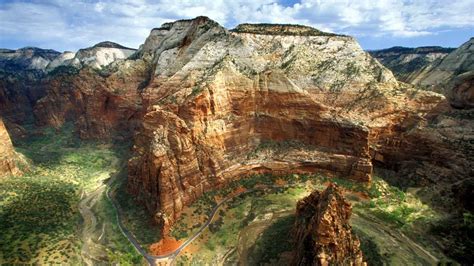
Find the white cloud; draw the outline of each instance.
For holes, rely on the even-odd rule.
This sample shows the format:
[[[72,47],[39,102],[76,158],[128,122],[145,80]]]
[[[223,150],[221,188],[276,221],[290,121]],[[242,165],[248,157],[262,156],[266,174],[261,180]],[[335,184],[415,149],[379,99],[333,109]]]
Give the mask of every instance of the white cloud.
[[[159,26],[165,21],[206,15],[228,27],[232,27],[239,23],[248,22],[292,23],[311,25],[323,30],[353,35],[360,37],[369,36],[409,38],[434,34],[440,30],[460,28],[472,28],[474,24],[474,2],[470,0],[455,0],[448,2],[444,0],[360,0],[356,1],[342,0],[304,0],[292,5],[279,4],[277,0],[183,0],[165,1],[143,0],[101,0],[97,1],[83,0],[50,0],[38,1],[16,0],[4,0],[0,5],[0,46],[7,42],[11,43],[32,44],[63,50],[90,46],[99,41],[110,40],[129,46],[136,47],[144,41],[151,28]]]

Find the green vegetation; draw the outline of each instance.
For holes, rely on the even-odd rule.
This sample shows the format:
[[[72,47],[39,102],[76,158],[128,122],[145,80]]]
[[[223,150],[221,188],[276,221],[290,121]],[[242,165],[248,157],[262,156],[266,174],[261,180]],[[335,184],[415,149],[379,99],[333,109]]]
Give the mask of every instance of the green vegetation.
[[[251,249],[252,251],[251,256],[254,263],[260,265],[268,263],[270,264],[274,264],[273,261],[278,259],[279,255],[284,252],[292,250],[293,246],[291,231],[295,221],[295,215],[288,215],[280,218],[271,224],[268,228],[264,230],[262,234]]]
[[[116,220],[116,213],[115,209],[104,193],[99,201],[94,207],[94,212],[98,214],[99,220],[104,226],[104,235],[106,236],[103,244],[108,247],[107,254],[109,263],[116,263],[122,265],[139,265],[143,258],[142,257],[129,242],[127,238],[122,234]]]
[[[287,35],[310,36],[345,36],[332,33],[324,32],[311,27],[307,26],[292,24],[266,24],[268,23],[252,24],[245,23],[239,25],[235,28],[231,30],[232,32],[243,33],[259,34],[272,35]]]
[[[0,264],[30,263],[47,264],[81,264],[81,250],[80,229],[81,217],[78,210],[78,204],[82,196],[92,191],[105,181],[115,170],[118,159],[126,147],[90,141],[82,141],[74,135],[72,125],[68,124],[59,130],[49,128],[36,132],[29,138],[15,143],[17,150],[25,155],[30,162],[30,171],[23,176],[7,178],[0,180]],[[106,236],[113,242],[115,237],[119,237],[120,232],[113,229],[116,220],[110,220],[111,213],[105,213],[107,201],[100,200],[97,207],[103,211],[105,217],[99,217],[113,230]],[[110,246],[111,252],[123,257],[129,256],[130,250],[122,238],[122,245]],[[132,256],[123,260],[131,263],[137,260]],[[119,242],[118,238],[115,243]]]
[[[161,238],[159,225],[153,220],[153,218],[143,204],[140,204],[135,201],[126,190],[126,170],[118,175],[117,180],[112,189],[115,198],[120,206],[121,212],[121,219],[124,225],[136,238],[139,241],[140,245],[146,249],[152,244]]]
[[[394,225],[398,227],[402,227],[411,225],[415,222],[421,222],[426,223],[437,219],[436,213],[427,205],[421,202],[419,198],[412,194],[408,194],[394,186],[391,186],[382,179],[375,177],[372,183],[369,193],[371,200],[367,202],[361,203],[355,206],[356,211],[368,211],[381,220]]]
[[[75,226],[80,220],[74,203],[79,201],[78,188],[76,184],[49,176],[26,176],[22,177],[5,179],[0,182],[0,248],[2,256],[0,259],[0,263],[43,263],[62,262],[62,260],[56,260],[49,255],[57,255],[59,251],[64,253],[63,259],[70,259],[75,261],[79,259],[75,253],[78,248],[78,243],[74,236]],[[55,250],[55,243],[65,241],[67,246],[59,246],[62,250]]]
[[[304,186],[295,184],[280,188],[273,187],[277,180],[281,182],[294,181],[309,180],[311,175],[300,176],[296,175],[281,176],[267,175],[253,175],[230,183],[224,189],[206,193],[189,208],[196,210],[191,215],[183,216],[177,221],[177,225],[172,229],[175,237],[187,230],[190,236],[199,228],[201,224],[190,230],[190,221],[205,221],[213,207],[226,197],[243,189],[254,189],[260,186],[259,189],[238,195],[223,204],[211,223],[208,229],[191,245],[199,250],[191,259],[198,264],[209,262],[218,254],[223,254],[233,250],[239,242],[239,237],[250,235],[253,239],[247,243],[252,244],[260,233],[253,232],[254,228],[269,227],[274,221],[279,221],[279,216],[286,216],[294,210],[297,201],[309,192]],[[189,259],[185,253],[178,258],[179,263],[188,264]],[[277,222],[275,226],[279,227],[281,223]]]
[[[47,74],[50,76],[71,75],[76,75],[79,73],[79,69],[73,66],[68,66],[62,65],[55,68],[50,72]]]
[[[202,87],[198,85],[194,87],[193,87],[192,91],[190,95],[191,97],[192,95],[192,97],[197,95],[201,93],[203,91],[203,87]]]
[[[431,258],[425,254],[424,248],[443,261],[448,261],[436,246],[422,238],[432,223],[436,223],[440,218],[439,214],[421,201],[414,192],[408,192],[390,185],[384,180],[375,175],[371,186],[339,178],[331,178],[315,174],[309,175],[297,174],[278,176],[266,174],[249,176],[230,183],[224,189],[206,193],[193,207],[194,213],[181,218],[174,229],[178,235],[188,232],[191,236],[200,225],[191,228],[190,221],[197,220],[198,213],[207,216],[215,204],[234,192],[243,189],[258,189],[235,197],[223,204],[222,210],[213,220],[209,228],[191,246],[193,251],[181,254],[177,261],[186,265],[190,262],[198,264],[211,262],[217,256],[226,256],[226,262],[236,262],[246,257],[244,264],[284,263],[286,256],[279,256],[292,248],[287,233],[292,224],[288,215],[293,214],[297,201],[315,189],[323,190],[329,181],[333,182],[344,188],[346,197],[353,203],[354,216],[353,220],[354,230],[361,240],[361,247],[370,265],[379,265],[385,263],[405,263],[412,260],[422,263],[430,262]],[[464,234],[470,237],[467,230],[473,219],[471,214],[464,214]],[[466,252],[471,244],[466,239],[459,252]],[[449,232],[447,227],[439,229],[441,234]],[[280,184],[281,188],[275,188],[273,184]],[[391,242],[386,242],[387,237],[393,238]],[[422,247],[418,251],[416,244]],[[267,145],[281,145],[271,143]],[[393,250],[398,245],[399,249]],[[415,247],[416,251],[411,250]]]

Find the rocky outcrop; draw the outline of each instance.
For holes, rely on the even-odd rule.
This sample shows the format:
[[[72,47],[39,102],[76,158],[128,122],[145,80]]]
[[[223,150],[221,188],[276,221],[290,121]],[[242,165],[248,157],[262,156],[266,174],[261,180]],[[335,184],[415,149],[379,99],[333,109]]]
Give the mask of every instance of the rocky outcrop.
[[[121,64],[109,66],[110,72],[99,72],[89,67],[85,67],[79,70],[71,71],[60,71],[48,76],[48,90],[47,95],[36,103],[34,112],[37,124],[59,127],[68,121],[74,122],[81,138],[105,139],[115,137],[121,138],[128,137],[136,126],[141,108],[141,99],[137,89],[147,77],[146,64],[140,60],[136,61],[128,61]]]
[[[355,96],[349,93],[343,97],[329,97],[320,91],[356,91],[364,89],[369,82],[395,82],[393,76],[363,51],[352,38],[343,36],[307,36],[260,34],[230,32],[206,18],[168,23],[153,31],[139,51],[140,55],[154,57],[154,74],[142,95],[145,106],[148,110],[144,117],[141,131],[136,137],[133,156],[129,164],[129,190],[148,205],[149,211],[161,213],[167,219],[175,220],[185,206],[191,203],[205,191],[246,175],[263,172],[281,173],[321,171],[366,182],[370,180],[372,168],[368,151],[368,129],[338,115],[327,103],[341,105]],[[259,148],[267,141],[282,143],[296,140],[299,146],[287,148],[284,152],[270,155]],[[340,68],[361,71],[357,78],[353,73],[335,74],[341,72]],[[326,71],[320,71],[317,66],[326,65]]]
[[[10,50],[4,49],[0,50],[0,115],[16,123],[23,123],[28,121],[32,122],[32,110],[36,101],[45,95],[47,85],[42,81],[45,76],[44,70],[50,62],[54,61],[61,53],[55,51],[29,47],[16,50]]]
[[[298,202],[296,212],[296,219],[293,231],[295,246],[293,265],[367,265],[364,261],[359,239],[352,232],[350,223],[351,209],[351,205],[344,198],[341,189],[334,184],[330,184],[323,192],[315,191],[305,198]]]
[[[52,61],[58,57],[60,53],[56,51],[48,49],[43,49],[32,47],[27,47],[16,50],[0,49],[0,70],[3,72],[13,73],[16,72],[21,72],[27,70],[44,70],[48,65]]]
[[[375,58],[381,62],[384,66],[388,68],[394,73],[398,80],[405,82],[410,83],[419,75],[421,70],[436,61],[442,60],[444,57],[454,50],[454,48],[447,48],[436,46],[429,46],[425,47],[410,48],[404,47],[394,47],[386,49],[370,51],[369,53]]]
[[[471,39],[452,52],[437,64],[432,64],[424,69],[411,83],[429,86],[444,92],[450,100],[451,104],[457,108],[470,108],[474,107],[474,88],[473,84],[474,76],[474,38]]]
[[[7,131],[2,118],[0,116],[0,177],[19,175],[23,173],[19,166],[26,166],[25,160],[20,155],[16,153],[14,149],[9,135]]]

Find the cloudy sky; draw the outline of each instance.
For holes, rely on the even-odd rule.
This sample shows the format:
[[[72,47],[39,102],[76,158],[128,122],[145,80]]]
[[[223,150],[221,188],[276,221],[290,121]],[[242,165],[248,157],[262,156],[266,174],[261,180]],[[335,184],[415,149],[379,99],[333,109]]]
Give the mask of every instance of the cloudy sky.
[[[204,15],[213,19],[228,28],[234,28],[238,23],[249,22],[286,23],[310,25],[322,30],[351,35],[356,37],[364,49],[376,49],[394,46],[418,46],[435,45],[456,47],[474,36],[474,0],[297,0],[175,0],[169,1],[153,0],[0,0],[0,48],[18,48],[26,46],[34,46],[59,50],[75,50],[93,45],[98,42],[106,40],[114,41],[126,46],[137,48],[145,39],[153,27],[158,27],[164,22]]]

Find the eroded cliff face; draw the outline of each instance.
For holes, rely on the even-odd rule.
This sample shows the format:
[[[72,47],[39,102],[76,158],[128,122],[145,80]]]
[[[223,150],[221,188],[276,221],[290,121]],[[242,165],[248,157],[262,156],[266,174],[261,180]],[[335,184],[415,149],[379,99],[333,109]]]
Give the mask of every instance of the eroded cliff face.
[[[135,138],[134,153],[129,162],[129,189],[165,224],[172,224],[184,207],[192,202],[205,191],[225,184],[231,180],[255,173],[270,172],[274,174],[319,172],[369,183],[372,172],[371,153],[371,141],[376,142],[383,136],[390,137],[394,126],[404,119],[420,120],[445,99],[441,95],[429,92],[416,92],[411,87],[399,84],[390,72],[364,52],[353,38],[322,33],[295,26],[256,25],[241,27],[230,32],[206,17],[166,24],[154,30],[138,52],[143,57],[153,58],[153,74],[142,94],[145,113],[141,129]],[[383,133],[373,136],[372,129]],[[280,147],[277,152],[269,143]]]
[[[60,53],[56,51],[29,47],[16,50],[10,50],[4,49],[0,50],[0,114],[11,122],[20,124],[31,123],[35,120],[33,116],[34,111],[39,115],[35,118],[42,124],[47,123],[54,126],[58,126],[71,117],[63,117],[64,113],[69,112],[68,107],[62,107],[61,102],[67,102],[80,110],[73,120],[77,120],[86,108],[77,104],[82,100],[76,98],[79,88],[85,91],[95,86],[102,87],[100,78],[110,75],[109,67],[114,73],[120,70],[112,64],[127,58],[135,53],[135,49],[127,48],[112,42],[103,42],[88,48],[82,49],[77,52],[68,52]],[[124,75],[119,75],[120,82],[114,82],[104,85],[117,94],[127,88],[121,88],[121,83],[126,83]],[[44,102],[54,102],[53,106],[49,105],[45,107]],[[79,122],[82,128],[87,128],[88,124]],[[44,97],[43,103],[37,107],[37,102]],[[127,68],[129,64],[122,64],[122,69]],[[138,74],[141,83],[144,78]],[[131,74],[135,74],[134,70],[130,71],[126,70]],[[102,101],[103,97],[99,97],[98,101]],[[105,136],[99,134],[99,138]]]
[[[352,212],[350,203],[345,200],[341,190],[336,184],[330,184],[323,192],[315,191],[305,198],[298,202],[296,210],[296,219],[293,231],[294,235],[295,247],[293,265],[367,265],[364,261],[362,252],[360,249],[360,241],[352,232],[349,220]]]
[[[26,166],[26,162],[21,156],[21,155],[16,153],[14,149],[9,135],[5,126],[2,118],[0,116],[0,177],[18,175],[23,174],[19,166],[21,165]]]
[[[81,138],[104,139],[115,137],[119,138],[130,137],[131,131],[136,127],[137,119],[140,115],[141,103],[138,87],[147,77],[146,64],[141,60],[128,61],[110,65],[105,69],[100,71],[87,67],[72,72],[62,71],[48,76],[48,90],[47,95],[38,101],[35,106],[34,112],[37,124],[59,127],[67,121],[73,121]]]
[[[464,153],[458,153],[436,138],[441,127],[431,127],[439,115],[450,110],[445,97],[437,93],[417,90],[407,84],[399,83],[389,71],[367,53],[351,37],[326,33],[307,27],[287,25],[246,24],[229,31],[207,17],[198,18],[167,23],[151,31],[150,35],[138,51],[128,58],[116,60],[105,67],[58,68],[48,74],[48,94],[36,103],[35,114],[39,123],[58,127],[66,121],[74,121],[81,137],[97,139],[114,137],[129,138],[133,133],[134,147],[129,163],[129,190],[167,228],[173,223],[183,209],[206,191],[224,185],[232,180],[256,173],[270,172],[276,174],[318,172],[370,183],[373,160],[393,169],[399,169],[406,165],[420,164],[422,168],[434,165],[447,173],[463,171],[469,164]],[[447,152],[454,156],[443,160],[442,155]]]
[[[45,74],[44,70],[48,64],[60,55],[58,51],[35,48],[25,48],[21,49],[15,50],[0,49],[0,115],[10,121],[17,123],[32,122],[32,112],[35,102],[46,94],[47,86],[43,81]]]

